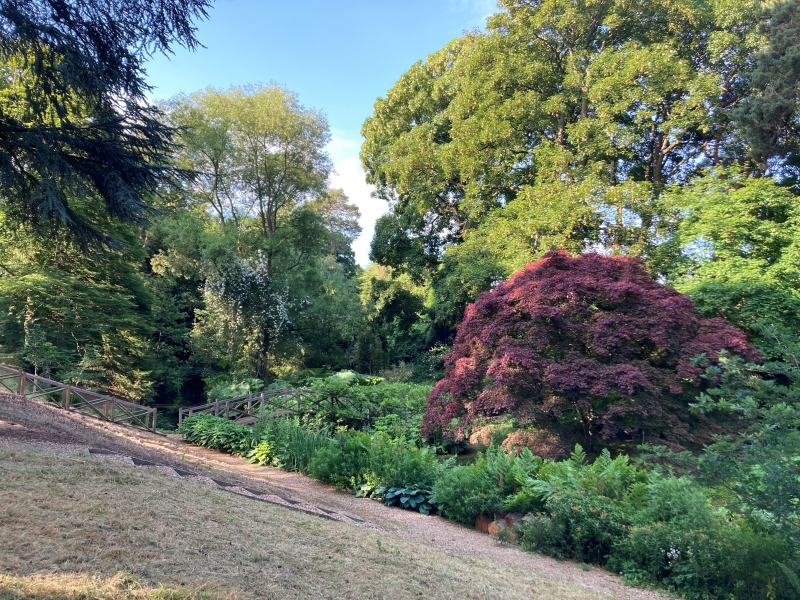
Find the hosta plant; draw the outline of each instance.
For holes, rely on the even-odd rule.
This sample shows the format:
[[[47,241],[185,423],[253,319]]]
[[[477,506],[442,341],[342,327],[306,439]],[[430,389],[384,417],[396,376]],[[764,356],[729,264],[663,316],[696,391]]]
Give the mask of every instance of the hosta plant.
[[[430,486],[418,484],[401,487],[378,487],[371,493],[370,497],[382,499],[387,506],[399,506],[406,509],[415,510],[423,514],[427,515],[434,511],[435,507],[431,501],[432,491]]]

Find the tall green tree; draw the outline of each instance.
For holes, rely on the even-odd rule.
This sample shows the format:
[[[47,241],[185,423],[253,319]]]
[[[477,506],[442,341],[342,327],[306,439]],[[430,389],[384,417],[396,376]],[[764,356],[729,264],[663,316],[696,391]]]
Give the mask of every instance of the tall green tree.
[[[716,169],[686,185],[672,187],[661,201],[682,217],[673,234],[658,252],[657,258],[666,260],[663,265],[654,259],[654,267],[660,266],[669,283],[692,298],[699,310],[709,316],[720,316],[748,333],[767,358],[778,359],[781,349],[772,337],[763,333],[765,324],[778,327],[794,336],[800,335],[800,210],[797,193],[769,178],[746,177],[739,169]]]
[[[750,145],[750,153],[762,171],[770,171],[769,159],[776,156],[783,158],[785,162],[797,167],[800,160],[798,153],[800,142],[800,46],[797,41],[800,37],[800,2],[794,0],[777,3],[761,13],[761,31],[769,43],[755,56],[749,79],[750,92],[735,110],[734,115],[739,122]]]
[[[349,363],[347,349],[361,315],[355,284],[349,281],[355,271],[350,242],[358,232],[357,212],[340,190],[329,190],[330,160],[324,149],[329,137],[327,122],[323,114],[300,105],[295,94],[274,85],[203,91],[173,99],[168,105],[171,122],[181,129],[183,146],[176,156],[178,164],[199,174],[185,188],[189,208],[198,218],[173,220],[181,248],[168,246],[160,251],[166,265],[193,264],[203,282],[203,306],[196,311],[197,319],[192,335],[198,353],[227,370],[239,370],[251,377],[267,378],[306,365],[344,368]]]
[[[48,244],[41,244],[28,232],[9,225],[0,211],[0,260],[8,269],[0,277],[0,344],[19,366],[36,373],[137,401],[149,400],[152,396],[153,366],[149,343],[153,330],[151,306],[153,299],[137,269],[144,254],[137,249],[137,239],[129,228],[108,222],[106,230],[127,243],[131,251],[127,254],[83,254],[64,234],[51,238]]]
[[[469,33],[413,66],[377,104],[363,128],[362,164],[379,197],[390,202],[391,212],[377,223],[371,256],[374,261],[414,273],[425,271],[434,276],[440,308],[436,317],[442,322],[457,323],[465,303],[531,260],[556,247],[651,257],[675,223],[675,217],[659,200],[667,185],[689,181],[704,167],[748,158],[748,145],[733,112],[750,94],[753,58],[768,45],[756,3],[746,0],[732,2],[667,0],[505,1],[500,3],[501,12],[489,19],[486,33]]]
[[[320,214],[331,238],[329,243],[331,255],[337,256],[339,261],[348,264],[353,270],[355,266],[354,255],[350,246],[360,234],[362,230],[359,221],[361,215],[357,206],[349,202],[343,190],[339,189],[331,189],[322,194],[308,204],[309,208]]]

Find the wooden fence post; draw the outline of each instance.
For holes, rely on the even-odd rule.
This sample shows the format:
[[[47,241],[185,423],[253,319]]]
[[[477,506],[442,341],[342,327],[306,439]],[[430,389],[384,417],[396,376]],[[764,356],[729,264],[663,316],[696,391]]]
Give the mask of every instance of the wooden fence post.
[[[260,412],[263,412],[264,404],[265,400],[265,396],[264,392],[262,392],[260,398]]]
[[[66,385],[64,389],[63,402],[63,407],[68,410],[70,409],[71,401],[71,385]]]
[[[219,401],[218,399],[215,403],[215,410],[214,414],[215,416],[219,416]]]
[[[20,374],[18,384],[18,395],[23,396],[25,395],[26,379],[26,373],[21,371],[20,370]]]
[[[157,420],[157,408],[153,408],[152,415],[152,429],[153,433],[157,433],[157,424],[156,426]]]

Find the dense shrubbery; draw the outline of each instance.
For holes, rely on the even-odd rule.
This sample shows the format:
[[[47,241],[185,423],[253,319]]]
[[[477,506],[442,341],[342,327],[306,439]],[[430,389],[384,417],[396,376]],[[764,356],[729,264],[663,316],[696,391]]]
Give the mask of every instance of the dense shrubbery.
[[[433,451],[378,432],[347,430],[332,433],[296,419],[261,419],[253,430],[207,414],[184,419],[181,429],[188,441],[249,458],[253,462],[305,473],[336,486],[427,514],[437,509],[443,516],[471,526],[480,515],[515,513],[524,516],[513,532],[523,548],[563,558],[570,558],[606,566],[635,583],[668,587],[689,598],[792,598],[790,582],[780,569],[777,560],[796,569],[799,558],[792,552],[790,531],[781,536],[742,514],[713,503],[711,492],[691,477],[676,477],[661,467],[636,466],[625,455],[614,458],[605,450],[592,462],[578,445],[568,460],[554,461],[535,456],[527,448],[516,454],[493,445],[472,464],[453,467],[452,461],[441,462]]]
[[[183,434],[185,440],[191,443],[239,456],[246,456],[251,450],[256,438],[251,427],[237,424],[229,420],[211,415],[205,414],[199,414],[184,419],[178,431]]]
[[[239,425],[220,417],[204,414],[185,418],[179,430],[189,442],[243,457],[255,464],[276,466],[288,471],[295,471],[310,475],[341,489],[347,489],[384,500],[388,504],[394,504],[428,513],[434,508],[429,502],[433,482],[448,463],[441,463],[432,449],[419,447],[401,437],[393,438],[383,431],[368,432],[348,430],[332,433],[328,430],[296,418],[261,418],[254,427]]]
[[[411,383],[392,383],[383,381],[379,378],[361,376],[350,371],[346,371],[325,377],[312,378],[307,381],[307,388],[310,392],[308,402],[321,402],[326,410],[317,414],[317,418],[323,422],[358,428],[373,428],[384,431],[393,437],[404,437],[410,440],[418,440],[421,415],[425,409],[425,399],[431,386]]]
[[[792,597],[789,580],[784,576],[776,561],[786,562],[797,561],[786,538],[768,535],[739,514],[712,504],[708,490],[689,477],[675,477],[656,468],[646,469],[633,465],[624,455],[613,460],[606,451],[590,464],[579,446],[568,460],[558,462],[539,459],[525,450],[518,456],[507,456],[493,447],[473,465],[456,467],[443,472],[434,485],[433,501],[444,516],[469,524],[479,515],[505,511],[527,513],[514,532],[523,548],[562,557],[605,565],[637,584],[662,585],[690,598],[723,598]]]
[[[188,441],[245,457],[254,463],[302,472],[341,489],[427,514],[436,511],[447,518],[472,526],[480,516],[511,515],[516,525],[510,537],[529,550],[606,566],[636,584],[663,586],[689,598],[792,598],[791,582],[778,563],[796,570],[800,564],[794,548],[797,537],[797,467],[798,437],[796,348],[775,330],[769,334],[784,351],[787,362],[753,366],[722,352],[712,365],[706,356],[692,365],[708,383],[693,411],[725,411],[743,416],[750,428],[735,438],[719,438],[697,457],[649,447],[650,455],[662,459],[648,467],[623,455],[614,458],[604,449],[592,462],[578,445],[567,460],[544,459],[528,448],[541,433],[518,429],[514,419],[484,427],[482,439],[491,445],[470,464],[455,466],[452,460],[441,461],[416,433],[424,401],[425,386],[386,382],[349,373],[309,378],[301,384],[311,390],[311,402],[323,401],[330,410],[299,418],[261,417],[253,428],[208,415],[187,418],[180,429]],[[701,477],[675,476],[675,467],[687,466]]]

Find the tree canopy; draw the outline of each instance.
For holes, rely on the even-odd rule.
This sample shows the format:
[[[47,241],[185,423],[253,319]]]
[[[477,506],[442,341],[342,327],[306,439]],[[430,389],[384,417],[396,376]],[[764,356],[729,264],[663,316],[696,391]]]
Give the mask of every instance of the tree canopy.
[[[788,188],[796,178],[798,99],[796,25],[799,4],[794,0],[763,5],[749,0],[700,2],[673,0],[574,2],[570,0],[501,1],[500,12],[489,19],[486,32],[470,32],[412,66],[377,103],[363,127],[362,164],[379,197],[390,202],[390,212],[378,221],[371,259],[421,278],[430,277],[437,301],[433,319],[453,330],[469,301],[549,250],[564,248],[572,252],[594,250],[644,258],[652,271],[666,277],[655,257],[683,218],[683,210],[662,201],[666,189],[686,185],[708,170],[738,165],[750,177],[776,177]]]
[[[572,257],[564,251],[553,251],[470,304],[458,329],[452,353],[445,357],[446,372],[429,396],[422,432],[431,437],[439,428],[445,437],[461,439],[475,420],[503,415],[513,416],[560,440],[552,451],[564,453],[577,442],[588,448],[618,440],[635,439],[680,447],[710,442],[712,434],[725,430],[711,417],[691,415],[689,405],[699,392],[703,368],[693,361],[701,354],[714,364],[724,350],[753,360],[761,357],[741,332],[719,319],[703,318],[687,297],[653,280],[639,260],[588,254]]]

